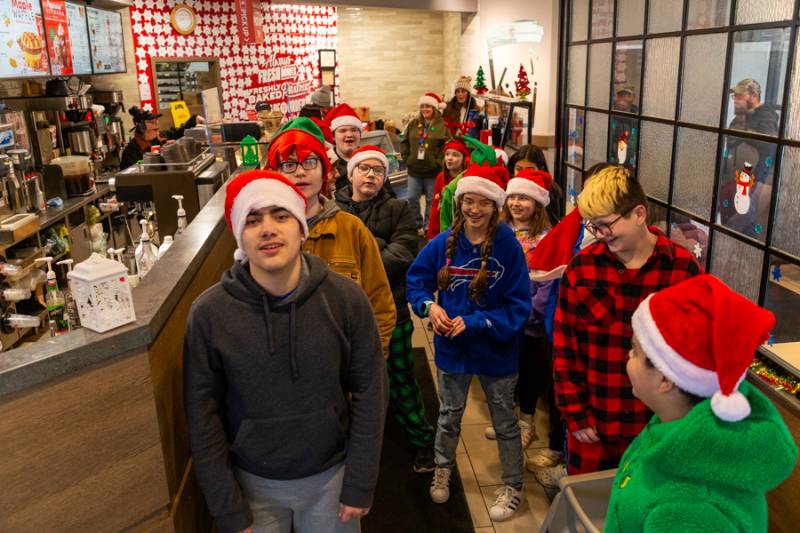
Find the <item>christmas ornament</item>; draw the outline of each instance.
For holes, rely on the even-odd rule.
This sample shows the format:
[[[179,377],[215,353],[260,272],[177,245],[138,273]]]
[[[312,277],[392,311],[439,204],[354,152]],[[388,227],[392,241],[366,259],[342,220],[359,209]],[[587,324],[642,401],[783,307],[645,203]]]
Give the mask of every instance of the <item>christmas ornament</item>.
[[[527,97],[531,93],[529,83],[528,76],[522,64],[520,64],[517,81],[515,82],[515,86],[517,94],[517,98],[521,101],[525,101]]]
[[[702,247],[699,242],[695,242],[694,246],[692,251],[696,258],[699,259],[701,258],[703,251]]]
[[[750,199],[751,195],[751,190],[756,181],[752,170],[752,166],[749,162],[745,162],[742,170],[736,170],[736,191],[734,199],[734,205],[737,213],[744,215],[749,212],[751,203]]]
[[[627,155],[628,141],[630,136],[630,132],[626,130],[622,134],[617,141],[617,160],[618,164],[624,165],[627,160]]]
[[[479,66],[476,76],[476,82],[473,87],[478,95],[482,95],[488,92],[488,88],[485,84],[485,75],[482,66]]]

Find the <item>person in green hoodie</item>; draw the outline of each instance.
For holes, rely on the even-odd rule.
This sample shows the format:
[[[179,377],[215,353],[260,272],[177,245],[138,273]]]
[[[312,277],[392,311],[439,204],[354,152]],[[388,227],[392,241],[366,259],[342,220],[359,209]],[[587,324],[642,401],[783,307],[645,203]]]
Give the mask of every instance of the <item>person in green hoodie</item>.
[[[624,453],[615,477],[605,524],[606,532],[765,532],[768,526],[766,494],[787,478],[795,466],[799,450],[777,410],[764,395],[744,379],[757,347],[766,341],[775,321],[773,314],[736,293],[715,277],[704,273],[649,296],[640,304],[632,318],[634,337],[627,368],[634,394],[656,414]]]

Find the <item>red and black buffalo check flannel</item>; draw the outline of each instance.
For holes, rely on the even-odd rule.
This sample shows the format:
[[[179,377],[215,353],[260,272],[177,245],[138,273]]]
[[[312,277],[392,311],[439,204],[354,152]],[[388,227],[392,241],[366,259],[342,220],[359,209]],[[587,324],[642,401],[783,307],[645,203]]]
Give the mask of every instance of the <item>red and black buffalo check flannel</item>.
[[[554,325],[554,383],[557,404],[571,432],[595,426],[602,441],[612,442],[621,437],[635,437],[646,425],[652,414],[632,393],[632,387],[626,372],[626,363],[632,343],[631,317],[638,305],[650,294],[701,273],[702,268],[687,250],[671,241],[658,229],[651,227],[650,231],[659,236],[653,252],[641,269],[628,271],[603,242],[596,243],[573,257],[562,278]]]

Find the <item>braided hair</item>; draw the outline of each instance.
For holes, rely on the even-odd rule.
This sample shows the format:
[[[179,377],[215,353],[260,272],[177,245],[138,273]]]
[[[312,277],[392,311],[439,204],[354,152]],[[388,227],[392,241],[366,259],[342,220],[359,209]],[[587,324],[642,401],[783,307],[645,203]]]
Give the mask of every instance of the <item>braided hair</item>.
[[[487,265],[492,253],[493,243],[499,221],[499,211],[496,206],[487,228],[485,238],[481,245],[481,266],[478,273],[469,284],[469,298],[479,304],[488,287],[488,272]],[[461,197],[455,199],[454,222],[446,246],[446,263],[438,272],[437,278],[439,291],[445,291],[450,287],[451,277],[449,269],[456,249],[458,238],[464,228],[465,218],[461,209]]]

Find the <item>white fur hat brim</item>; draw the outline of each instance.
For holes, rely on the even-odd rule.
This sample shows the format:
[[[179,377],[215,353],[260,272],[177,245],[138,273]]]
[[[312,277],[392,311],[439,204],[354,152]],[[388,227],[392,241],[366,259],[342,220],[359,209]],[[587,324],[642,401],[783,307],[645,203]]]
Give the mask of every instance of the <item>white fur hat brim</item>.
[[[526,195],[545,207],[549,205],[550,201],[549,191],[540,186],[530,179],[522,178],[512,178],[508,183],[506,190],[506,196],[514,194]]]
[[[363,131],[363,125],[361,120],[357,116],[351,115],[342,115],[333,119],[330,124],[331,130],[334,131],[339,128],[345,126],[351,126]]]
[[[388,169],[389,164],[387,158],[383,152],[370,150],[355,152],[354,154],[348,162],[347,167],[348,176],[351,176],[356,166],[361,162],[370,159],[376,159],[380,160],[385,169]]]
[[[478,176],[463,176],[458,182],[455,195],[457,198],[467,193],[477,194],[491,200],[497,205],[498,209],[502,208],[505,200],[506,192],[498,185],[488,179]]]
[[[308,229],[305,212],[305,201],[297,192],[290,187],[276,180],[266,179],[255,179],[242,188],[235,199],[231,209],[231,225],[237,244],[237,249],[234,254],[234,258],[240,261],[246,258],[242,242],[242,235],[247,217],[251,212],[272,207],[277,207],[285,209],[290,213],[300,222],[304,236],[308,236]]]
[[[431,96],[427,95],[423,95],[418,101],[418,107],[423,105],[427,105],[432,107],[440,111],[446,108],[446,104],[443,102],[436,99]]]

